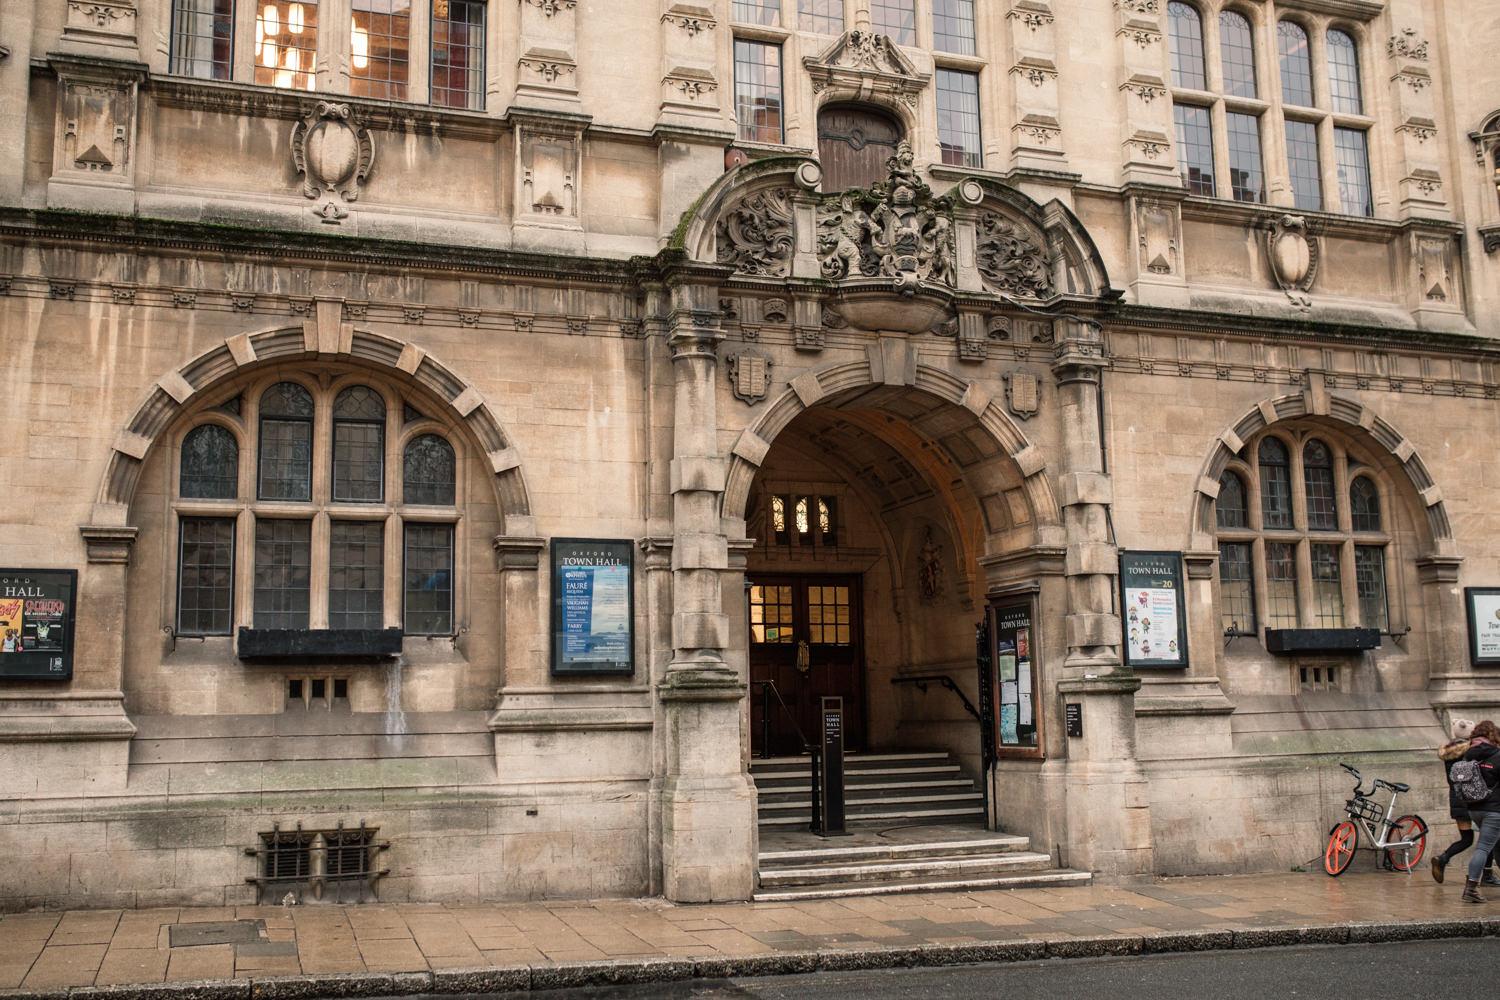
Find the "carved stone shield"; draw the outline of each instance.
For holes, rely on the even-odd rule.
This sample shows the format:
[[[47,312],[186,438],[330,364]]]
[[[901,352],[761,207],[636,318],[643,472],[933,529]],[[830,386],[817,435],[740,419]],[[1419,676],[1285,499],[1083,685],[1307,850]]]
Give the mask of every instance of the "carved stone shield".
[[[1037,412],[1039,405],[1039,380],[1036,375],[1022,371],[1015,371],[1005,376],[1007,405],[1011,412],[1022,420],[1028,419]]]
[[[733,394],[739,399],[752,405],[765,397],[768,388],[770,367],[772,363],[767,356],[757,351],[743,350],[727,358],[727,369]]]

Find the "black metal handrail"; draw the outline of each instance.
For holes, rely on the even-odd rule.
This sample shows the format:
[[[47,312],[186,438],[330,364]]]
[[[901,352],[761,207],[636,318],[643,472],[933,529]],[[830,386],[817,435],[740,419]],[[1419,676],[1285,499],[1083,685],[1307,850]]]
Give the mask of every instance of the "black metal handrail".
[[[929,674],[916,676],[898,677],[892,679],[891,684],[915,684],[921,692],[926,693],[929,683],[936,682],[948,690],[953,692],[961,701],[967,712],[977,720],[982,721],[978,710],[959,687],[951,676],[947,674]]]
[[[810,796],[811,818],[810,828],[816,833],[821,825],[821,805],[820,772],[821,748],[810,743],[797,722],[795,715],[785,701],[772,679],[751,682],[761,687],[762,707],[762,736],[760,757],[767,758],[771,757],[770,741],[771,695],[775,697],[797,737],[800,744],[810,758]]]

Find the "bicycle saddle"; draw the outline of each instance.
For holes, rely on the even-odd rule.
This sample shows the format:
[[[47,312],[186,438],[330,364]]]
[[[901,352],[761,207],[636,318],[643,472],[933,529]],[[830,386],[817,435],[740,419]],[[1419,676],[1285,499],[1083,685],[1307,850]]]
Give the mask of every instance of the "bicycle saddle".
[[[1390,789],[1398,793],[1405,793],[1410,790],[1410,786],[1406,783],[1394,782],[1389,782],[1382,779],[1377,779],[1376,784],[1383,787]]]

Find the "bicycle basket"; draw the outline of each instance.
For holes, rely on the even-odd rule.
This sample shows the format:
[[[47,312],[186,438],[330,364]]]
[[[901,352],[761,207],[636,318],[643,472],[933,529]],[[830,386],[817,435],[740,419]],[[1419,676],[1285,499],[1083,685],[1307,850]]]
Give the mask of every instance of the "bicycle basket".
[[[1384,812],[1378,803],[1369,798],[1361,797],[1355,797],[1346,801],[1346,811],[1351,817],[1363,819],[1372,823],[1381,822],[1384,818]]]

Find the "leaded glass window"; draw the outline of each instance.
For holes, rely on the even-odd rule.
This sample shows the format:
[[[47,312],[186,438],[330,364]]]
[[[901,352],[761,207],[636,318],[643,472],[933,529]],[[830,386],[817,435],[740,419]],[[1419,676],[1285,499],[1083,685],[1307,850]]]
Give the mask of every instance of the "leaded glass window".
[[[407,504],[452,506],[455,501],[455,456],[452,446],[443,438],[434,434],[423,434],[411,440],[405,448],[403,467],[403,498]]]
[[[1289,120],[1285,124],[1289,174],[1293,191],[1295,206],[1300,209],[1322,210],[1322,185],[1316,124],[1310,122]]]
[[[1342,628],[1344,624],[1344,612],[1340,560],[1340,545],[1315,544],[1310,547],[1315,619],[1316,626],[1323,628]]]
[[[1251,566],[1251,544],[1247,542],[1221,542],[1220,546],[1221,622],[1225,633],[1232,635],[1253,634],[1256,628],[1253,593],[1253,576]]]
[[[1338,113],[1363,114],[1361,86],[1356,45],[1352,37],[1343,31],[1329,30],[1325,42],[1328,64],[1329,84],[1333,110]]]
[[[787,544],[789,540],[787,513],[788,499],[782,496],[775,496],[771,498],[770,512],[771,526],[774,541],[780,544]]]
[[[1368,216],[1373,214],[1372,194],[1366,132],[1360,129],[1334,128],[1334,139],[1340,207],[1343,214]]]
[[[1221,63],[1225,93],[1234,97],[1256,98],[1257,89],[1253,37],[1249,23],[1243,15],[1233,11],[1222,11],[1219,16],[1219,41],[1222,59]]]
[[[1219,482],[1219,491],[1215,508],[1218,528],[1245,528],[1248,524],[1248,509],[1244,483],[1239,475],[1231,471],[1227,471],[1221,475]]]
[[[876,33],[887,35],[896,43],[904,45],[916,45],[916,19],[915,0],[871,0],[871,14],[873,27]]]
[[[944,164],[976,167],[982,164],[979,94],[979,78],[977,73],[954,71],[939,68],[936,72],[936,85],[940,150]]]
[[[1315,531],[1337,531],[1337,519],[1332,458],[1327,446],[1321,440],[1311,439],[1303,447],[1303,472],[1305,491],[1308,529]]]
[[[1385,581],[1385,549],[1380,546],[1355,546],[1355,574],[1361,626],[1389,631],[1389,615]]]
[[[1309,107],[1314,105],[1310,54],[1307,32],[1295,22],[1282,20],[1277,25],[1277,40],[1283,101],[1287,104]]]
[[[772,26],[779,26],[780,0],[733,0],[731,7],[731,15],[734,21],[759,25]]]
[[[964,55],[976,54],[975,29],[975,0],[933,0],[934,47],[941,51]]]
[[[431,101],[436,106],[479,111],[485,108],[485,77],[486,69],[485,46],[487,4],[482,0],[434,0],[432,9],[430,85]]]
[[[805,496],[796,497],[794,508],[794,517],[796,532],[800,543],[808,546],[812,541],[812,532],[809,508],[809,498]]]
[[[735,78],[735,109],[740,138],[749,141],[779,144],[783,141],[781,51],[780,45],[742,39],[734,39]]]
[[[1288,529],[1292,527],[1292,516],[1290,466],[1289,456],[1285,446],[1277,437],[1266,437],[1261,443],[1258,453],[1263,528]]]
[[[1211,197],[1215,195],[1213,148],[1209,109],[1179,104],[1173,107],[1178,149],[1178,161],[1184,185],[1190,193]]]
[[[233,0],[175,0],[172,7],[171,52],[170,73],[205,79],[227,80],[231,78],[234,9]]]
[[[844,29],[844,0],[798,0],[798,26],[800,30],[829,34],[840,34]]]
[[[403,584],[405,633],[413,635],[452,635],[454,630],[453,550],[454,530],[451,524],[407,523],[405,527]]]
[[[255,64],[254,83],[278,88],[310,91],[316,88],[318,9],[317,0],[257,0],[257,12],[254,60]]]
[[[819,497],[817,502],[819,515],[819,540],[821,545],[832,546],[837,543],[837,500],[832,497]]]
[[[330,526],[329,627],[333,629],[379,629],[384,627],[384,523],[380,521],[346,521],[334,520]]]
[[[751,641],[757,644],[791,644],[795,638],[793,586],[787,585],[756,585],[750,587],[749,601]]]
[[[1173,0],[1168,6],[1172,76],[1172,83],[1176,87],[1201,91],[1207,89],[1201,17],[1197,9],[1189,4]]]
[[[352,0],[352,15],[350,45],[350,90],[357,96],[400,101],[406,99],[409,65],[410,33],[410,0]]]
[[[1355,531],[1370,532],[1383,530],[1378,490],[1374,482],[1368,476],[1357,476],[1350,483],[1350,494],[1351,528]]]
[[[199,499],[235,499],[238,494],[238,473],[239,451],[238,444],[232,432],[216,424],[203,424],[189,432],[183,440],[180,459],[179,494],[182,498]]]
[[[333,410],[333,500],[338,501],[361,502],[379,502],[383,497],[384,473],[384,436],[386,413],[384,399],[374,390],[361,385],[342,390],[336,398]]]
[[[1262,160],[1259,118],[1254,115],[1228,111],[1226,118],[1228,137],[1231,192],[1234,199],[1241,202],[1265,203],[1265,185]]]
[[[231,630],[233,614],[233,591],[235,520],[229,517],[217,518],[183,517],[179,526],[178,587],[176,633],[182,635],[228,635]]]
[[[1265,554],[1268,597],[1268,613],[1267,628],[1296,628],[1298,623],[1298,613],[1296,547],[1292,542],[1265,542]]]
[[[256,522],[254,580],[254,625],[262,629],[307,629],[310,623],[311,521],[261,517]]]
[[[263,500],[283,500],[306,501],[311,499],[312,432],[314,407],[310,393],[298,383],[280,382],[266,390],[260,399],[259,483],[257,496]]]

